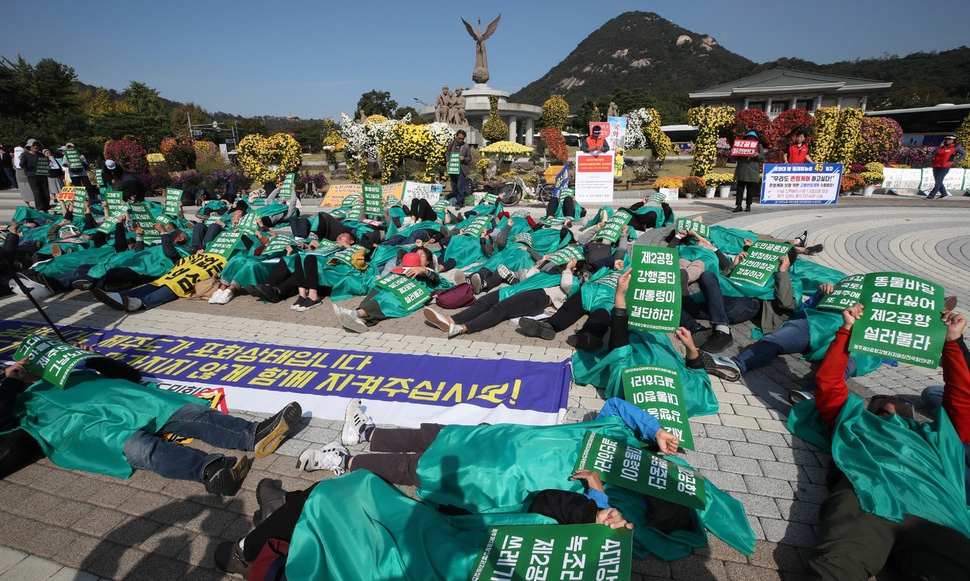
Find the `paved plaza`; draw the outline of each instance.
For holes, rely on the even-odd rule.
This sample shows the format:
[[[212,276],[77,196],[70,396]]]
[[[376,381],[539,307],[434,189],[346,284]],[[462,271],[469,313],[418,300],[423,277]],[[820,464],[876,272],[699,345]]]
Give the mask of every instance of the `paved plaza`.
[[[214,567],[212,551],[222,540],[239,538],[250,528],[257,482],[266,477],[280,478],[287,489],[304,488],[328,474],[298,472],[295,459],[307,446],[324,444],[339,437],[339,423],[315,419],[271,457],[256,461],[239,495],[225,499],[205,494],[201,483],[166,480],[141,470],[127,481],[58,469],[45,459],[0,481],[0,579],[159,579],[212,580],[224,578]],[[686,458],[715,484],[743,502],[758,540],[756,553],[747,558],[710,536],[710,548],[671,564],[654,559],[634,562],[634,579],[727,579],[734,580],[803,579],[806,550],[815,543],[817,513],[824,496],[829,456],[792,437],[785,427],[787,390],[810,381],[810,367],[800,357],[784,357],[767,368],[748,374],[742,384],[711,380],[720,403],[719,414],[691,419],[697,449]],[[183,300],[146,312],[126,316],[93,301],[88,293],[75,292],[45,301],[50,316],[59,323],[140,332],[382,352],[558,362],[572,355],[562,332],[554,342],[522,337],[509,322],[471,337],[450,340],[422,323],[420,315],[383,322],[367,333],[355,336],[339,328],[330,307],[297,314],[287,303],[265,305],[243,296],[222,307]],[[919,200],[853,200],[836,208],[769,210],[758,208],[751,214],[731,215],[723,202],[700,200],[675,206],[678,215],[703,215],[705,221],[780,236],[792,236],[809,229],[809,243],[823,243],[826,250],[814,260],[849,273],[883,270],[906,271],[941,283],[959,298],[961,311],[970,307],[970,205],[963,198],[931,203]],[[859,394],[894,392],[914,395],[927,386],[942,383],[941,372],[902,365],[882,368],[850,385]],[[594,416],[603,404],[602,394],[592,387],[572,385],[566,421],[575,422]],[[26,299],[10,297],[0,300],[2,319],[40,320]],[[736,344],[728,354],[749,343],[749,326],[735,327]]]

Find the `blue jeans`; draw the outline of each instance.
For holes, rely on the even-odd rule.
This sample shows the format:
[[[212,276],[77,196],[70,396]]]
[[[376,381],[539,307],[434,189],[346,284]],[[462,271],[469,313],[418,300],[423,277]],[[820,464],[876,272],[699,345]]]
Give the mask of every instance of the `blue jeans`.
[[[454,199],[459,208],[464,204],[464,200],[467,195],[467,187],[468,179],[461,173],[450,176],[451,182],[451,192],[448,197],[450,199]]]
[[[143,309],[150,309],[178,299],[178,295],[166,286],[157,286],[153,284],[146,284],[133,289],[127,293],[128,296],[137,298],[141,300],[143,305]]]
[[[708,320],[714,325],[726,325],[739,323],[753,319],[760,312],[761,302],[757,299],[746,297],[724,297],[716,274],[705,270],[697,281],[704,296],[705,303],[698,303],[685,299],[682,306],[681,325],[685,327],[692,332],[697,332],[703,328],[695,319]]]
[[[777,330],[764,336],[758,341],[743,349],[735,358],[742,373],[763,367],[768,364],[779,355],[805,352],[809,346],[810,337],[808,321],[804,318],[788,320]]]
[[[929,196],[934,196],[938,193],[943,194],[947,194],[947,191],[944,185],[944,181],[945,177],[949,171],[949,168],[934,168],[932,169],[934,180],[934,188],[930,191]]]
[[[125,457],[133,468],[149,470],[167,478],[185,480],[202,481],[204,468],[213,461],[222,458],[223,454],[207,454],[197,449],[163,440],[158,435],[169,432],[185,437],[196,438],[219,448],[252,451],[255,446],[256,423],[239,418],[222,414],[203,405],[187,404],[174,413],[163,427],[154,434],[140,429],[127,439],[124,446]]]

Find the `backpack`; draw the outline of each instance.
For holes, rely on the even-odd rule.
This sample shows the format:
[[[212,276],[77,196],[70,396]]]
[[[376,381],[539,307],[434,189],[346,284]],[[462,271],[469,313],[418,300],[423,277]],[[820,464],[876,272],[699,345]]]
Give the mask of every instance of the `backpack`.
[[[435,299],[437,305],[445,309],[456,309],[464,307],[470,304],[474,301],[474,292],[471,285],[466,282],[436,294]]]

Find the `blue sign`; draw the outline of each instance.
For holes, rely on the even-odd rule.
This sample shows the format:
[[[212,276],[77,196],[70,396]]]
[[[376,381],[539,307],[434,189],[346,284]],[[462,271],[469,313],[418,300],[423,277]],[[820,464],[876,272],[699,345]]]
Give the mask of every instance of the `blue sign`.
[[[837,203],[839,197],[843,165],[834,163],[805,163],[803,164],[764,164],[764,172],[762,177],[761,204],[770,205],[832,205]]]

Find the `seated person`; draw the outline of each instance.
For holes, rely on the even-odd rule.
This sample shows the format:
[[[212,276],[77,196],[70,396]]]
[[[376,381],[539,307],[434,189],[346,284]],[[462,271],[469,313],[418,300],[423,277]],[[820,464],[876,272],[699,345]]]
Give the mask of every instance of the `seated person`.
[[[847,390],[845,375],[851,329],[864,310],[860,303],[843,311],[843,323],[816,374],[815,400],[804,401],[794,407],[788,423],[794,434],[816,445],[831,447],[836,473],[820,512],[819,542],[807,564],[816,577],[825,580],[864,580],[877,575],[890,562],[907,578],[942,580],[965,578],[970,568],[970,519],[968,513],[966,449],[970,439],[970,375],[963,338],[966,322],[963,316],[952,312],[945,315],[946,332],[941,363],[945,384],[941,407],[934,421],[922,424],[913,419],[911,403],[896,396],[875,396],[867,403]]]
[[[290,403],[276,414],[258,423],[223,414],[208,407],[205,400],[137,383],[140,373],[111,359],[94,358],[83,362],[86,368],[71,373],[63,389],[40,379],[30,371],[24,360],[5,367],[2,390],[8,399],[10,393],[18,393],[19,427],[31,436],[54,464],[63,468],[92,471],[120,478],[129,478],[134,469],[147,469],[167,478],[198,481],[212,494],[235,495],[251,467],[251,459],[246,456],[239,458],[203,451],[163,439],[162,434],[171,433],[201,440],[215,446],[254,452],[258,459],[270,455],[300,427],[302,411],[298,403]]]

